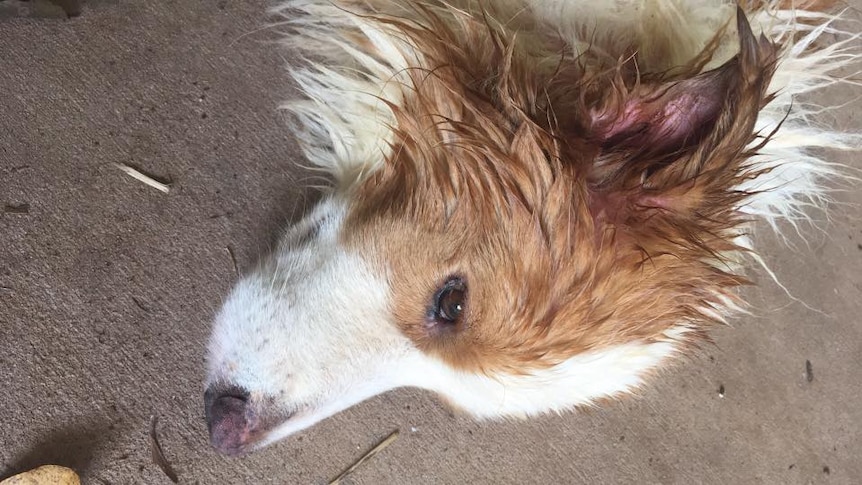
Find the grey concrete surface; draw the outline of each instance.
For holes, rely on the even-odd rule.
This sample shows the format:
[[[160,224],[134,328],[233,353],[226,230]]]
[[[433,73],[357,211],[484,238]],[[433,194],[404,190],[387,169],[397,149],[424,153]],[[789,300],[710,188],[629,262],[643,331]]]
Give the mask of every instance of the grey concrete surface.
[[[325,483],[391,430],[401,429],[401,438],[349,478],[348,483],[853,483],[862,481],[862,229],[857,204],[862,203],[859,187],[835,195],[840,204],[794,247],[767,240],[767,259],[791,293],[816,311],[797,302],[761,273],[761,286],[748,292],[755,313],[715,333],[716,344],[691,361],[658,377],[642,396],[599,410],[520,422],[477,423],[454,414],[429,395],[409,389],[383,395],[263,451],[236,460],[218,455],[208,447],[201,400],[205,343],[211,317],[236,277],[226,246],[232,248],[240,268],[249,268],[271,243],[275,233],[314,198],[301,188],[311,176],[292,167],[297,151],[275,107],[292,89],[282,69],[283,59],[261,27],[265,19],[263,1],[86,1],[81,16],[72,19],[1,16],[0,30],[0,477],[46,462],[74,466],[89,484],[171,483],[151,460],[148,433],[150,415],[159,415],[161,445],[183,484]],[[111,166],[119,161],[172,181],[173,190],[166,195],[136,182]],[[834,122],[851,131],[862,126],[857,102],[834,114]],[[859,88],[840,88],[823,97],[838,104],[859,97]],[[811,362],[813,381],[805,379],[806,360]],[[859,167],[855,156],[835,159]]]

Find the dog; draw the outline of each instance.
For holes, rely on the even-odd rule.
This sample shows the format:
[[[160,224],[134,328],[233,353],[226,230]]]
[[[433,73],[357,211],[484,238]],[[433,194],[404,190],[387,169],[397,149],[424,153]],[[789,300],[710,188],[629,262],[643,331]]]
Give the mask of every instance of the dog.
[[[839,82],[830,75],[854,60],[853,35],[843,34],[821,4],[798,9],[780,2],[730,2],[719,0],[623,0],[609,3],[574,0],[289,0],[274,9],[286,48],[296,55],[289,72],[303,95],[285,104],[307,161],[328,173],[334,184],[314,209],[282,236],[275,250],[237,284],[216,317],[209,347],[205,409],[212,445],[231,456],[263,447],[377,394],[405,386],[430,390],[458,409],[478,418],[525,417],[595,405],[632,393],[660,369],[709,341],[709,330],[746,309],[737,289],[748,282],[745,269],[760,263],[751,235],[755,220],[774,228],[806,218],[805,207],[825,205],[830,182],[842,174],[811,148],[850,149],[850,136],[822,127],[799,95]],[[822,39],[826,34],[844,36],[830,44]]]

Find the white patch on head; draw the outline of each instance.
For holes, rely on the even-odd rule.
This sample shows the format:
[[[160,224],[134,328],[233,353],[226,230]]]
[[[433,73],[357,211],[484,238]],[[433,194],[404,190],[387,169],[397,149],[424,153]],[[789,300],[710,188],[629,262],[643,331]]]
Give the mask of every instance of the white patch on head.
[[[382,369],[378,376],[379,390],[365,397],[390,389],[401,387],[416,387],[435,392],[462,411],[480,419],[523,418],[554,412],[562,412],[578,406],[592,406],[597,399],[620,396],[640,387],[647,373],[678,353],[677,338],[687,331],[683,326],[667,331],[667,341],[648,343],[635,342],[575,356],[555,366],[518,375],[504,374],[479,374],[456,370],[445,363],[412,347],[390,363],[390,369]],[[274,430],[260,445],[264,446],[283,438],[347,407],[344,400],[336,400],[310,412],[301,413]]]
[[[386,375],[393,362],[398,361],[409,349],[407,341],[391,322],[388,309],[388,288],[384,278],[374,273],[359,256],[348,251],[339,244],[339,234],[344,216],[343,204],[330,198],[286,235],[280,248],[256,270],[237,285],[217,317],[210,345],[208,385],[232,385],[242,387],[251,394],[250,402],[262,411],[286,416],[295,413],[296,423],[310,413],[318,420],[392,387]]]
[[[668,340],[652,343],[634,342],[576,355],[552,367],[527,371],[522,375],[500,374],[487,375],[458,371],[437,360],[415,352],[404,366],[414,380],[411,385],[433,391],[447,398],[450,403],[477,418],[523,418],[553,412],[562,412],[578,406],[591,406],[599,399],[623,395],[641,386],[647,373],[677,353],[679,339],[688,330],[681,326],[668,330],[665,334]]]

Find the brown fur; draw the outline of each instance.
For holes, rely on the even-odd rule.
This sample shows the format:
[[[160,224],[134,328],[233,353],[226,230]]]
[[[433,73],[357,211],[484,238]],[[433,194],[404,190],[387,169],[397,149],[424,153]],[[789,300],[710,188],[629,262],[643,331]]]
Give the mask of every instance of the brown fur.
[[[637,72],[636,57],[572,56],[557,38],[523,38],[487,17],[466,15],[450,9],[418,6],[421,23],[388,16],[380,18],[404,31],[425,59],[412,73],[404,103],[394,107],[397,121],[391,156],[358,190],[344,236],[385,271],[394,294],[392,310],[403,332],[420,348],[464,370],[521,373],[554,364],[582,352],[628,342],[666,340],[665,330],[683,324],[691,327],[687,342],[695,343],[722,317],[711,312],[746,279],[736,274],[726,256],[738,249],[733,242],[745,221],[735,208],[743,196],[731,188],[750,175],[744,165],[758,109],[769,99],[765,92],[775,60],[775,46],[752,35],[742,14],[739,19],[741,54],[718,69],[695,76],[709,52],[674,73]],[[456,329],[431,325],[427,310],[436,288],[451,274],[465,278],[468,285],[466,318]],[[696,114],[696,128],[669,127],[681,136],[668,136],[655,125],[659,115],[680,102],[686,115],[691,98],[705,108]],[[641,122],[629,127],[619,122],[631,106]]]

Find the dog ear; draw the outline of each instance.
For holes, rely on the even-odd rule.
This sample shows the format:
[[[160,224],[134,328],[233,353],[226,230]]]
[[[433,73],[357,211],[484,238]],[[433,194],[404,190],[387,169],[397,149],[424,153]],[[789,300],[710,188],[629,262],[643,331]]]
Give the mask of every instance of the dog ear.
[[[604,210],[618,214],[625,208],[658,208],[676,212],[696,209],[714,194],[729,191],[737,181],[746,148],[755,137],[754,126],[759,111],[771,98],[765,93],[774,69],[776,47],[763,36],[755,37],[741,8],[736,15],[740,50],[737,56],[716,69],[682,80],[651,83],[637,83],[630,89],[611,89],[612,93],[590,110],[589,136],[599,148],[599,154],[588,175],[589,184],[600,202],[593,212]],[[606,207],[610,200],[615,207]]]
[[[634,151],[641,155],[659,155],[682,151],[696,144],[712,130],[725,107],[725,100],[732,89],[737,73],[738,62],[734,60],[717,69],[681,81],[659,84],[640,84],[627,93],[619,92],[603,101],[603,105],[591,109],[591,136],[600,144],[603,153],[622,151]]]

